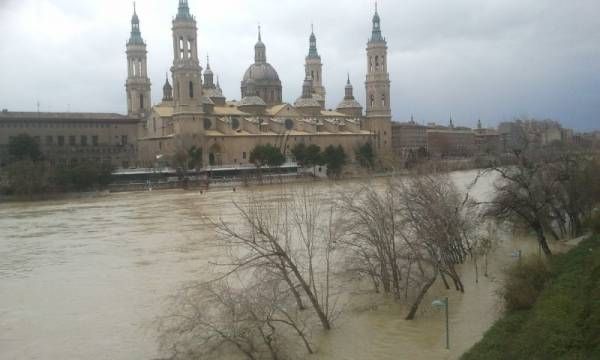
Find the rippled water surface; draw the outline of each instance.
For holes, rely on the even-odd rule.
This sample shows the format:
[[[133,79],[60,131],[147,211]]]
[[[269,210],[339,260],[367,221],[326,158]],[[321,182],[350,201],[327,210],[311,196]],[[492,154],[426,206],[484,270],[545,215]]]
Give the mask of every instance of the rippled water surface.
[[[205,278],[209,261],[219,255],[219,250],[206,245],[213,232],[201,219],[200,214],[236,219],[233,201],[243,201],[248,191],[226,189],[205,193],[180,191],[119,194],[98,198],[32,203],[0,204],[0,359],[150,359],[159,357],[151,321],[164,310],[167,297],[186,281]],[[495,296],[496,282],[482,276],[475,285],[473,268],[467,265],[463,270],[467,289],[465,295],[449,292],[452,351],[446,351],[443,313],[428,306],[434,296],[447,296],[439,286],[424,303],[423,309],[415,321],[403,321],[406,310],[399,305],[383,304],[376,309],[358,311],[351,304],[335,330],[319,340],[320,351],[313,359],[453,359],[478,340],[497,316],[499,307]],[[515,244],[505,241],[491,258],[490,275],[498,275],[498,269],[511,260],[508,253]],[[490,179],[485,179],[473,191],[478,198],[485,198],[490,188]],[[474,172],[453,174],[456,183],[463,187],[472,180]],[[325,194],[341,187],[320,183],[316,187]],[[278,187],[266,187],[256,190],[277,197]],[[352,183],[346,182],[340,186],[347,190]]]

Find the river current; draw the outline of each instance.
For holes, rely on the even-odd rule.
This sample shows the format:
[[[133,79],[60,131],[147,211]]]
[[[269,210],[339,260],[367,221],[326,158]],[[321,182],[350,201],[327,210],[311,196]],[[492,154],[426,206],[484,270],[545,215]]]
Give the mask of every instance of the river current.
[[[160,358],[153,322],[165,309],[169,297],[186,281],[205,279],[208,263],[219,255],[219,250],[205,245],[214,233],[199,215],[235,219],[234,201],[243,201],[250,189],[212,189],[207,193],[177,191],[113,194],[98,198],[27,203],[0,203],[0,359],[100,359],[123,360]],[[496,292],[501,268],[513,261],[509,253],[517,247],[532,250],[528,243],[509,240],[506,235],[490,258],[489,277],[480,276],[477,284],[472,266],[468,264],[462,269],[466,293],[447,292],[439,286],[433,288],[414,321],[402,320],[407,310],[398,304],[382,302],[377,308],[363,309],[358,306],[349,306],[333,331],[318,340],[319,352],[312,359],[345,359],[349,360],[382,359],[454,359],[476,342],[499,315],[501,307]],[[450,296],[451,351],[445,350],[445,325],[443,312],[428,305],[436,296]],[[315,183],[315,187],[324,194],[323,201],[328,201],[333,191],[352,188],[353,181],[339,184]],[[476,198],[484,199],[490,196],[491,179],[482,179],[471,191]],[[475,172],[462,172],[451,175],[463,190],[472,180]],[[277,185],[252,189],[275,197],[279,190]]]

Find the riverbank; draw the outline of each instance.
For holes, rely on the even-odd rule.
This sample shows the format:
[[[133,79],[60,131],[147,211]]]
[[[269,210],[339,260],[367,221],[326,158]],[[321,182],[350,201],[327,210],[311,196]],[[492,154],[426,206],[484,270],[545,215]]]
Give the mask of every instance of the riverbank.
[[[461,360],[485,359],[489,360],[502,359],[600,359],[600,235],[596,234],[583,241],[576,247],[567,253],[554,256],[550,261],[550,278],[540,296],[531,309],[508,312],[487,331],[482,340],[462,356]]]

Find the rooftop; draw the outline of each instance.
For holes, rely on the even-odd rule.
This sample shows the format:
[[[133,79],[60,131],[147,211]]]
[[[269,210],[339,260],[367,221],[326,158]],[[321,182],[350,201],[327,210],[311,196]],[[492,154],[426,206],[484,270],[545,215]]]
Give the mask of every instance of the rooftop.
[[[64,112],[16,112],[2,111],[0,114],[0,120],[8,121],[11,120],[36,121],[42,120],[55,121],[63,121],[67,120],[74,121],[98,121],[102,120],[115,121],[115,120],[122,121],[129,121],[133,120],[138,121],[138,119],[115,113],[86,113]]]

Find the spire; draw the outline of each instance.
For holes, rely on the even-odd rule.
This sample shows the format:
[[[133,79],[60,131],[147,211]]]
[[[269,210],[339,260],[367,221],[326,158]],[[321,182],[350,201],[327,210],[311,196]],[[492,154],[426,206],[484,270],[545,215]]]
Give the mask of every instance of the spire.
[[[172,87],[169,82],[168,74],[166,72],[166,79],[165,83],[163,87],[163,101],[171,101],[173,100],[172,91]]]
[[[450,118],[449,125],[451,129],[454,129],[454,124],[452,116],[450,116]]]
[[[478,128],[480,131],[482,128],[482,124],[481,119],[478,119],[477,129]]]
[[[217,74],[217,81],[216,86],[219,91],[221,91],[220,80],[219,82],[219,77]]]
[[[348,77],[346,86],[345,87],[345,95],[344,100],[354,100],[353,91],[353,85],[352,87],[350,80],[350,76],[348,72]]]
[[[208,54],[207,56],[207,66],[205,71],[204,72],[204,81],[203,88],[209,89],[215,88],[213,80],[213,75],[214,75],[210,67],[209,58]]]
[[[262,42],[261,31],[261,27],[259,24],[258,29],[258,40],[255,46],[255,63],[265,63],[267,62],[266,57],[266,47],[264,43]]]
[[[308,57],[311,58],[318,58],[319,56],[317,49],[316,38],[315,34],[314,33],[314,26],[315,25],[311,24],[311,34],[309,40],[309,52]]]
[[[136,10],[136,5],[134,1],[133,4],[134,10],[133,15],[131,21],[131,33],[130,38],[127,44],[144,45],[144,42],[141,36],[140,25],[139,17],[138,16]]]
[[[210,71],[212,74],[212,71],[210,67],[209,56],[208,54],[207,57],[207,64],[206,71]]]
[[[190,13],[188,2],[187,0],[179,0],[178,12],[176,18],[176,20],[193,20],[193,18],[191,14]]]
[[[378,13],[378,9],[377,2],[375,4],[375,13],[373,17],[372,24],[373,22],[372,35],[370,41],[371,42],[385,42],[385,40],[382,35],[381,32],[381,21],[380,17]]]

